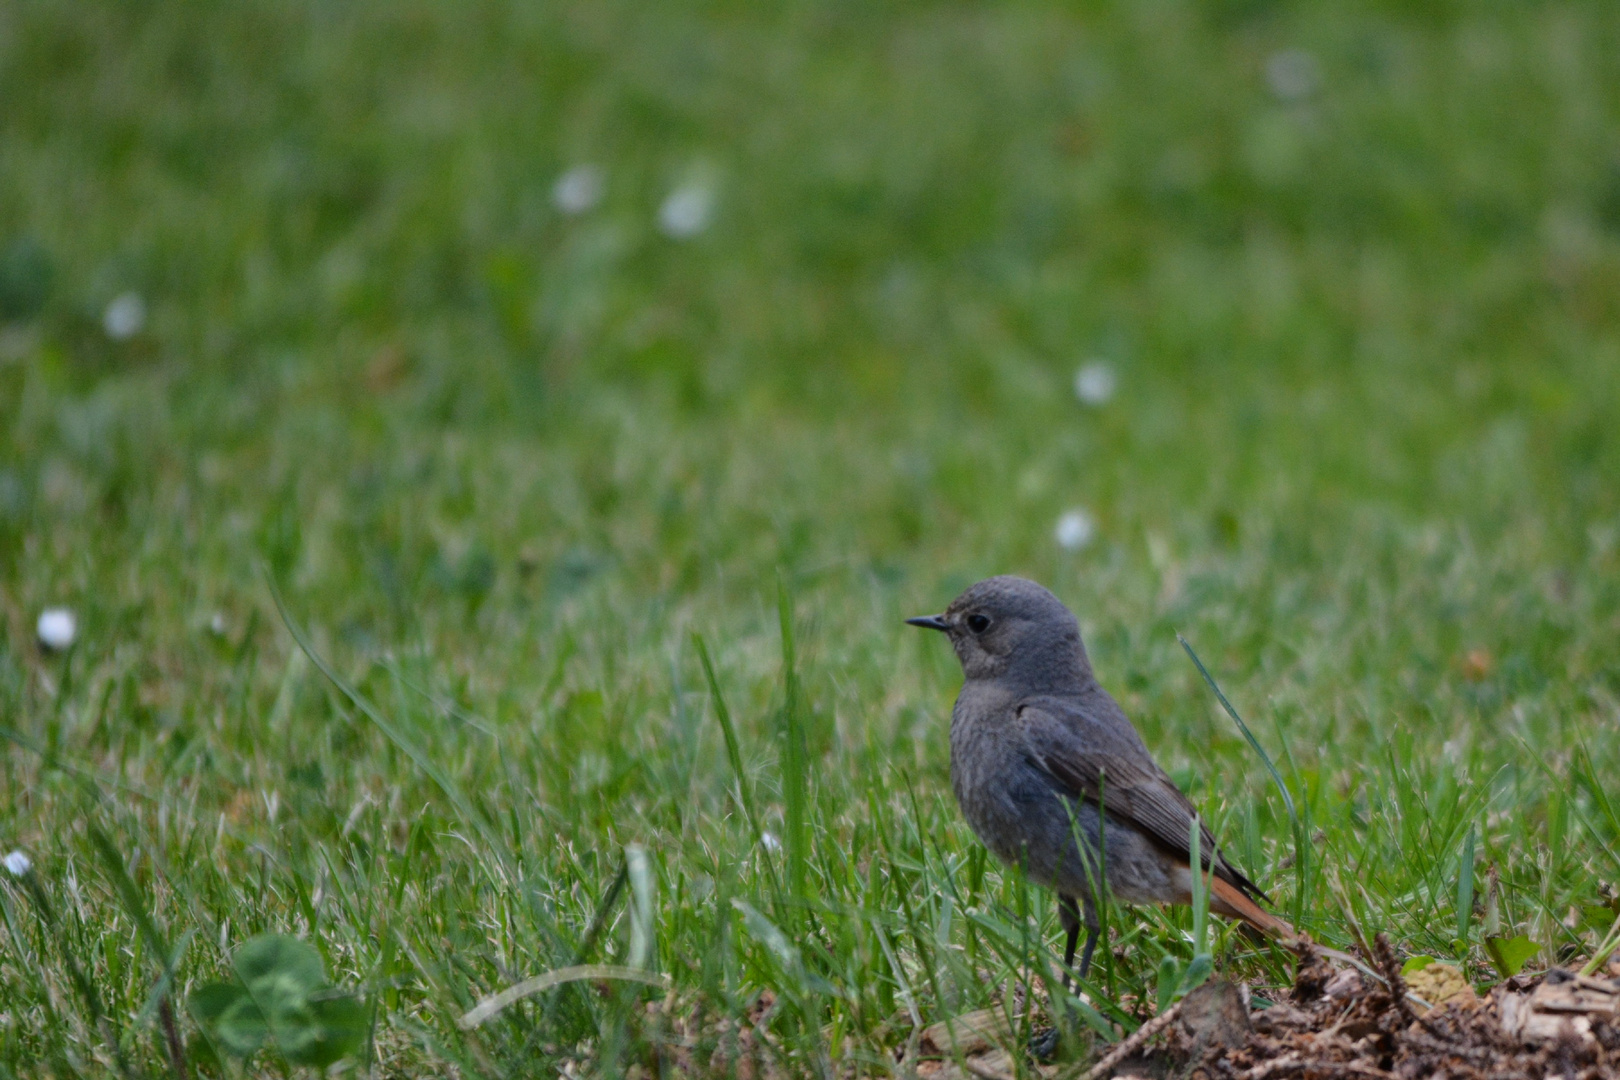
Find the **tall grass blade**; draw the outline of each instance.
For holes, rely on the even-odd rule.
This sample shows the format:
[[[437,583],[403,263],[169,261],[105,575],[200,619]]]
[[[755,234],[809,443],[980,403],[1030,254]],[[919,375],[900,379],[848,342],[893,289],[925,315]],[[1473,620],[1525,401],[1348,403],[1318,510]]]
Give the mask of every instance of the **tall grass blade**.
[[[765,947],[774,957],[786,980],[781,988],[800,1013],[818,1072],[824,1077],[830,1076],[831,1069],[823,1048],[818,1014],[807,997],[807,993],[838,994],[837,988],[807,970],[799,947],[765,915],[742,899],[733,897],[730,904],[742,915],[748,934]]]
[[[792,599],[785,581],[779,580],[778,601],[784,684],[781,767],[784,804],[784,846],[786,850],[788,893],[796,899],[805,896],[805,868],[808,862],[808,755],[796,662]]]
[[[1189,842],[1191,881],[1191,904],[1193,920],[1193,938],[1195,958],[1208,953],[1209,883],[1205,876],[1203,855],[1201,848],[1202,821],[1198,814],[1194,814],[1191,821]],[[1210,873],[1213,874],[1214,858],[1210,859]]]
[[[1617,918],[1602,941],[1594,952],[1590,960],[1581,968],[1580,975],[1593,976],[1607,964],[1610,958],[1620,946],[1620,917]]]
[[[910,981],[890,942],[886,931],[878,917],[872,916],[869,920],[883,955],[895,979],[904,1005],[915,1029],[921,1029],[923,1024],[920,1012],[916,1004],[915,995]]]
[[[1288,788],[1275,764],[1231,703],[1185,637],[1177,632],[1177,639],[1224,710],[1237,726],[1246,740],[1263,762],[1282,798],[1290,820],[1293,835],[1296,878],[1296,894],[1294,900],[1294,921],[1297,926],[1302,922],[1309,876],[1309,836]]]
[[[479,1026],[515,1002],[556,986],[583,980],[612,980],[634,982],[661,987],[665,982],[660,977],[634,967],[600,964],[588,964],[567,967],[521,981],[494,995],[480,1000],[476,1006],[459,1017],[457,1023],[463,1030]]]
[[[579,968],[585,965],[600,936],[608,924],[619,897],[628,881],[629,871],[628,858],[621,861],[618,871],[599,900],[590,922],[575,949],[570,969]],[[556,1014],[562,994],[558,994],[549,999],[545,1012],[545,1026],[549,1027]]]
[[[1295,858],[1295,891],[1292,914],[1295,927],[1303,927],[1305,913],[1309,905],[1313,866],[1310,838],[1314,833],[1308,790],[1292,755],[1291,746],[1281,728],[1280,721],[1273,717],[1284,758],[1290,773],[1300,785],[1302,799],[1298,815],[1291,819]]]
[[[629,953],[629,967],[654,971],[656,956],[655,915],[656,905],[654,876],[647,851],[639,843],[626,846],[626,864],[631,891],[631,935]]]
[[[1291,794],[1272,760],[1219,687],[1217,683],[1186,639],[1178,632],[1177,639],[1225,711],[1234,722],[1251,747],[1258,755],[1267,769],[1280,793],[1291,820],[1297,820],[1297,815]]]
[[[701,635],[694,633],[692,639],[707,681],[711,697],[722,732],[729,762],[732,768],[737,787],[736,800],[750,824],[757,842],[761,833],[741,756],[739,741],[727,706],[716,676],[705,641]]]
[[[1476,830],[1471,826],[1464,841],[1460,863],[1456,894],[1457,941],[1462,954],[1466,956],[1475,892]]]
[[[59,925],[49,897],[39,880],[39,872],[35,869],[29,869],[20,875],[20,884],[68,970],[69,978],[84,1004],[91,1027],[100,1034],[113,1058],[118,1074],[127,1080],[132,1076],[131,1066],[121,1041],[95,984],[86,973],[64,931]]]
[[[169,968],[170,952],[168,945],[155,926],[135,884],[129,876],[118,850],[100,827],[91,822],[87,827],[87,835],[112,880],[117,895],[126,912],[130,916],[147,947],[158,958],[165,980],[171,973]]]
[[[426,775],[431,779],[461,815],[479,834],[491,853],[504,864],[507,860],[505,846],[493,824],[474,805],[457,782],[447,773],[397,725],[384,715],[369,699],[343,677],[318,653],[302,628],[291,615],[273,578],[266,574],[266,581],[282,621],[301,650],[324,676],[364,715],[369,719]]]
[[[736,783],[734,799],[743,812],[751,831],[754,849],[763,861],[769,878],[775,885],[776,877],[774,863],[763,841],[763,833],[742,759],[739,742],[731,715],[725,701],[705,642],[701,635],[694,633],[692,639],[705,675],[718,722],[721,727],[728,757]]]
[[[172,1004],[175,966],[191,936],[187,934],[178,949],[172,949],[159,931],[138,888],[129,876],[121,855],[103,830],[93,822],[87,826],[87,834],[115,887],[115,891],[126,912],[135,923],[148,952],[154,956],[159,972],[158,980],[151,992],[148,1007],[155,1006],[172,1070],[178,1080],[187,1080],[186,1056],[175,1018]]]

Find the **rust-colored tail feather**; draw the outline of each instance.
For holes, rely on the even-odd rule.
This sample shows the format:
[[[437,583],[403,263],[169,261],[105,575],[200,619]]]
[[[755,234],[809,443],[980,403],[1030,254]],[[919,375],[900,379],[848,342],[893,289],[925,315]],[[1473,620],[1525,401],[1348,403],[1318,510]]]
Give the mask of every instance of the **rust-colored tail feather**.
[[[1262,908],[1253,900],[1232,884],[1212,875],[1210,879],[1211,899],[1211,910],[1223,915],[1238,918],[1264,933],[1282,939],[1290,939],[1296,937],[1294,929],[1289,923]]]

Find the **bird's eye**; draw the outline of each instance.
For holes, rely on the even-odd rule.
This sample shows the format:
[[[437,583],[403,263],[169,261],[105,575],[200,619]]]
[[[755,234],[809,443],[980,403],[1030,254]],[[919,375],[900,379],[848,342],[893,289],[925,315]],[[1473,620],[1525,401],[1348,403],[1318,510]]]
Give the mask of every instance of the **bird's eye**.
[[[989,617],[981,613],[974,613],[966,618],[966,623],[969,629],[976,634],[982,633],[989,628],[991,621]]]

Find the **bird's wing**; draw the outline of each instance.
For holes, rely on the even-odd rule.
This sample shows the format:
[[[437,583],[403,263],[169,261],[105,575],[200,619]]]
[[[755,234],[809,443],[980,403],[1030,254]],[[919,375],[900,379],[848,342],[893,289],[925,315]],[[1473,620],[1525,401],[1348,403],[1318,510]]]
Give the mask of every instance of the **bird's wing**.
[[[1062,795],[1101,804],[1113,820],[1132,825],[1166,851],[1190,862],[1190,833],[1197,809],[1152,759],[1122,712],[1115,716],[1097,716],[1097,710],[1059,699],[1041,698],[1023,702],[1015,712],[1027,756]],[[1204,867],[1214,866],[1215,874],[1249,895],[1263,897],[1261,890],[1226,862],[1208,828],[1200,818],[1200,850]]]

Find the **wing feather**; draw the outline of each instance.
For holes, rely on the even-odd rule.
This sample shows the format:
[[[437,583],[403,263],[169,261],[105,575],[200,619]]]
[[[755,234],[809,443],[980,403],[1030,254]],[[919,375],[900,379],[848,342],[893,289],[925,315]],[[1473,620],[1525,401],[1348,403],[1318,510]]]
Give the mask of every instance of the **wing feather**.
[[[1027,757],[1051,782],[1055,790],[1071,798],[1100,804],[1111,818],[1135,827],[1168,853],[1190,862],[1190,834],[1198,810],[1154,761],[1116,704],[1106,699],[1117,717],[1097,718],[1095,708],[1085,708],[1062,699],[1047,698],[1026,700],[1015,713],[1023,735]],[[1203,866],[1249,896],[1264,898],[1264,893],[1226,861],[1207,825],[1200,819],[1200,846]]]

